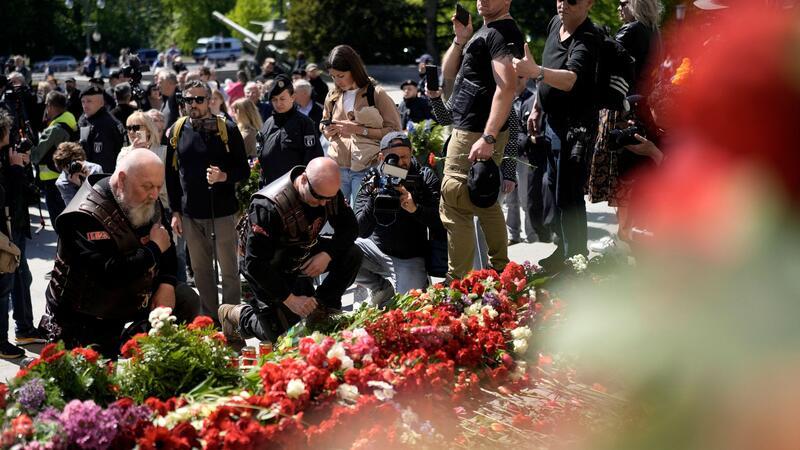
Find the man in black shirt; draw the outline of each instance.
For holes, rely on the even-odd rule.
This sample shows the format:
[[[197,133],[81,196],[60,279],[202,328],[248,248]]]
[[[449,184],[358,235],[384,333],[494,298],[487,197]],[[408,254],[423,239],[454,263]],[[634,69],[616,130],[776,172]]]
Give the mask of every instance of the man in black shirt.
[[[111,110],[112,115],[124,126],[127,122],[128,117],[136,111],[135,107],[131,105],[131,87],[129,83],[126,82],[115,85],[114,92],[117,104],[117,106]]]
[[[162,104],[161,111],[164,115],[167,128],[171,127],[176,121],[180,115],[180,106],[177,100],[178,83],[177,74],[173,71],[166,69],[162,69],[157,72],[157,83],[162,96]]]
[[[356,197],[355,206],[360,238],[356,242],[364,254],[364,259],[356,279],[358,284],[370,290],[372,303],[377,306],[383,306],[395,292],[405,294],[411,289],[423,289],[428,284],[425,260],[428,244],[428,229],[443,231],[438,211],[440,195],[439,178],[430,167],[420,165],[413,156],[412,147],[407,135],[402,132],[391,132],[381,140],[379,158],[383,163],[390,154],[397,157],[396,167],[407,170],[406,183],[395,188],[399,193],[399,207],[394,211],[376,210],[376,178],[381,176],[381,171],[374,169],[367,175]],[[391,278],[394,282],[395,287],[389,282]]]
[[[239,304],[241,297],[236,251],[235,220],[234,216],[238,208],[235,192],[235,184],[248,177],[250,172],[242,136],[234,123],[211,115],[208,103],[211,93],[207,85],[198,79],[188,82],[185,97],[189,118],[180,118],[167,133],[170,138],[167,153],[167,184],[170,206],[173,212],[172,227],[179,234],[185,234],[196,284],[200,294],[203,314],[216,318],[218,299],[213,256],[218,257],[222,277],[223,303]],[[216,238],[216,256],[213,250],[212,232]]]
[[[505,219],[498,201],[486,208],[476,207],[470,200],[467,181],[469,171],[473,162],[492,158],[499,168],[502,161],[504,149],[509,139],[508,118],[515,92],[516,77],[511,62],[512,56],[519,55],[524,41],[523,36],[509,12],[511,0],[488,0],[478,2],[479,13],[484,19],[484,25],[472,36],[471,17],[467,27],[452,17],[455,37],[443,60],[443,74],[446,92],[453,85],[449,106],[452,111],[454,129],[448,145],[441,192],[442,203],[440,208],[441,220],[448,232],[449,277],[460,278],[472,268],[475,248],[473,218],[477,216],[486,237],[492,267],[500,272],[508,262]]]
[[[347,287],[351,285],[361,264],[362,254],[354,243],[358,230],[355,217],[339,189],[340,181],[339,167],[332,159],[321,157],[312,160],[307,167],[298,166],[256,193],[239,230],[241,238],[239,249],[242,273],[249,283],[256,297],[241,305],[220,305],[219,319],[229,343],[235,348],[244,345],[243,337],[255,336],[260,339],[275,342],[276,338],[294,324],[316,311],[322,314],[341,309],[341,298]],[[320,231],[327,222],[333,229],[333,236],[320,236]],[[329,274],[315,290],[312,279],[325,272]]]
[[[78,122],[80,143],[86,153],[88,161],[101,165],[104,173],[113,173],[116,165],[116,158],[124,143],[125,131],[123,125],[106,109],[103,95],[104,91],[96,86],[90,86],[81,93],[81,101],[83,113]]]
[[[324,155],[317,135],[316,126],[310,118],[300,112],[294,102],[294,89],[291,81],[286,75],[280,75],[275,78],[272,88],[268,94],[274,112],[265,122],[256,137],[258,157],[261,169],[261,186],[267,185],[279,178],[295,166],[306,165],[313,159]]]
[[[544,186],[545,213],[552,220],[549,224],[560,238],[558,247],[553,254],[539,262],[545,269],[555,272],[563,268],[565,259],[578,254],[587,255],[587,223],[584,190],[588,167],[586,155],[579,152],[580,147],[589,148],[597,127],[598,113],[592,94],[599,52],[599,34],[588,16],[593,0],[569,0],[557,2],[558,14],[550,22],[541,65],[537,64],[526,44],[524,58],[513,62],[518,75],[537,78],[538,84],[537,101],[528,121],[529,130],[533,136],[542,133],[550,139],[552,149],[548,155]]]

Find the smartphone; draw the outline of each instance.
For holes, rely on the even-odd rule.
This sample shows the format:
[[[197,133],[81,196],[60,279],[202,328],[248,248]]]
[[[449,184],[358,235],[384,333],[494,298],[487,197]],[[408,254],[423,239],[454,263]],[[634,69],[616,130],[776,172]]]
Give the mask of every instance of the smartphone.
[[[141,142],[147,142],[146,132],[144,130],[140,130],[135,132],[135,135],[138,141],[139,140]]]
[[[332,120],[330,119],[324,119],[320,122],[324,128],[332,124]]]
[[[437,91],[440,89],[439,82],[438,66],[434,65],[426,65],[425,67],[426,85],[426,89],[430,91]]]
[[[470,15],[468,10],[463,7],[460,3],[456,3],[456,19],[465,26],[469,25]]]

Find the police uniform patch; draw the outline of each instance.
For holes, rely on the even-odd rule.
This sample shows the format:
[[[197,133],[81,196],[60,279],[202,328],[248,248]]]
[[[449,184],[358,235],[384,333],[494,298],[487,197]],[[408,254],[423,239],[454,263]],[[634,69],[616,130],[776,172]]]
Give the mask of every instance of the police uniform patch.
[[[103,144],[102,142],[95,142],[94,145],[94,152],[96,153],[100,153],[102,152]]]
[[[305,146],[307,147],[311,147],[314,145],[315,141],[315,136],[313,135],[305,135],[304,138]]]
[[[92,232],[88,232],[87,235],[87,239],[90,241],[103,240],[107,240],[111,239],[109,235],[106,231],[96,231]]]

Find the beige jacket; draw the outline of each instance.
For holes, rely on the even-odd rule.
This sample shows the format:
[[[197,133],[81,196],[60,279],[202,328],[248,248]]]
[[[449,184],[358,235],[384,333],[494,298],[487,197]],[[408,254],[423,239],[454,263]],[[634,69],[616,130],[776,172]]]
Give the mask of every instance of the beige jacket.
[[[353,171],[361,171],[377,163],[380,139],[391,131],[401,131],[401,123],[399,113],[393,101],[381,87],[375,86],[374,98],[375,106],[369,107],[366,95],[367,87],[358,90],[354,106],[355,121],[368,129],[368,136],[335,137],[330,140],[328,155],[338,163],[340,167],[349,168]],[[335,88],[331,91],[326,99],[323,112],[323,120],[331,119],[335,122],[350,120],[344,110],[344,103],[341,90]]]

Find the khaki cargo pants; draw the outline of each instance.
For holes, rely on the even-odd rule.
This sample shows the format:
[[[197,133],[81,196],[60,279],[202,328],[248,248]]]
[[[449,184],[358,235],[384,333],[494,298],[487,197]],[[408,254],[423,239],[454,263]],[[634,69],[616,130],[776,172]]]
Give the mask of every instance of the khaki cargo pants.
[[[471,163],[467,158],[473,144],[481,137],[482,133],[454,129],[448,145],[441,191],[440,216],[448,235],[448,278],[461,278],[472,269],[475,247],[474,217],[477,217],[486,238],[491,267],[501,272],[509,262],[507,245],[506,224],[499,201],[489,208],[480,208],[473,205],[468,195],[467,178]],[[509,138],[508,130],[499,134],[492,157],[499,167],[502,161],[504,150]]]

